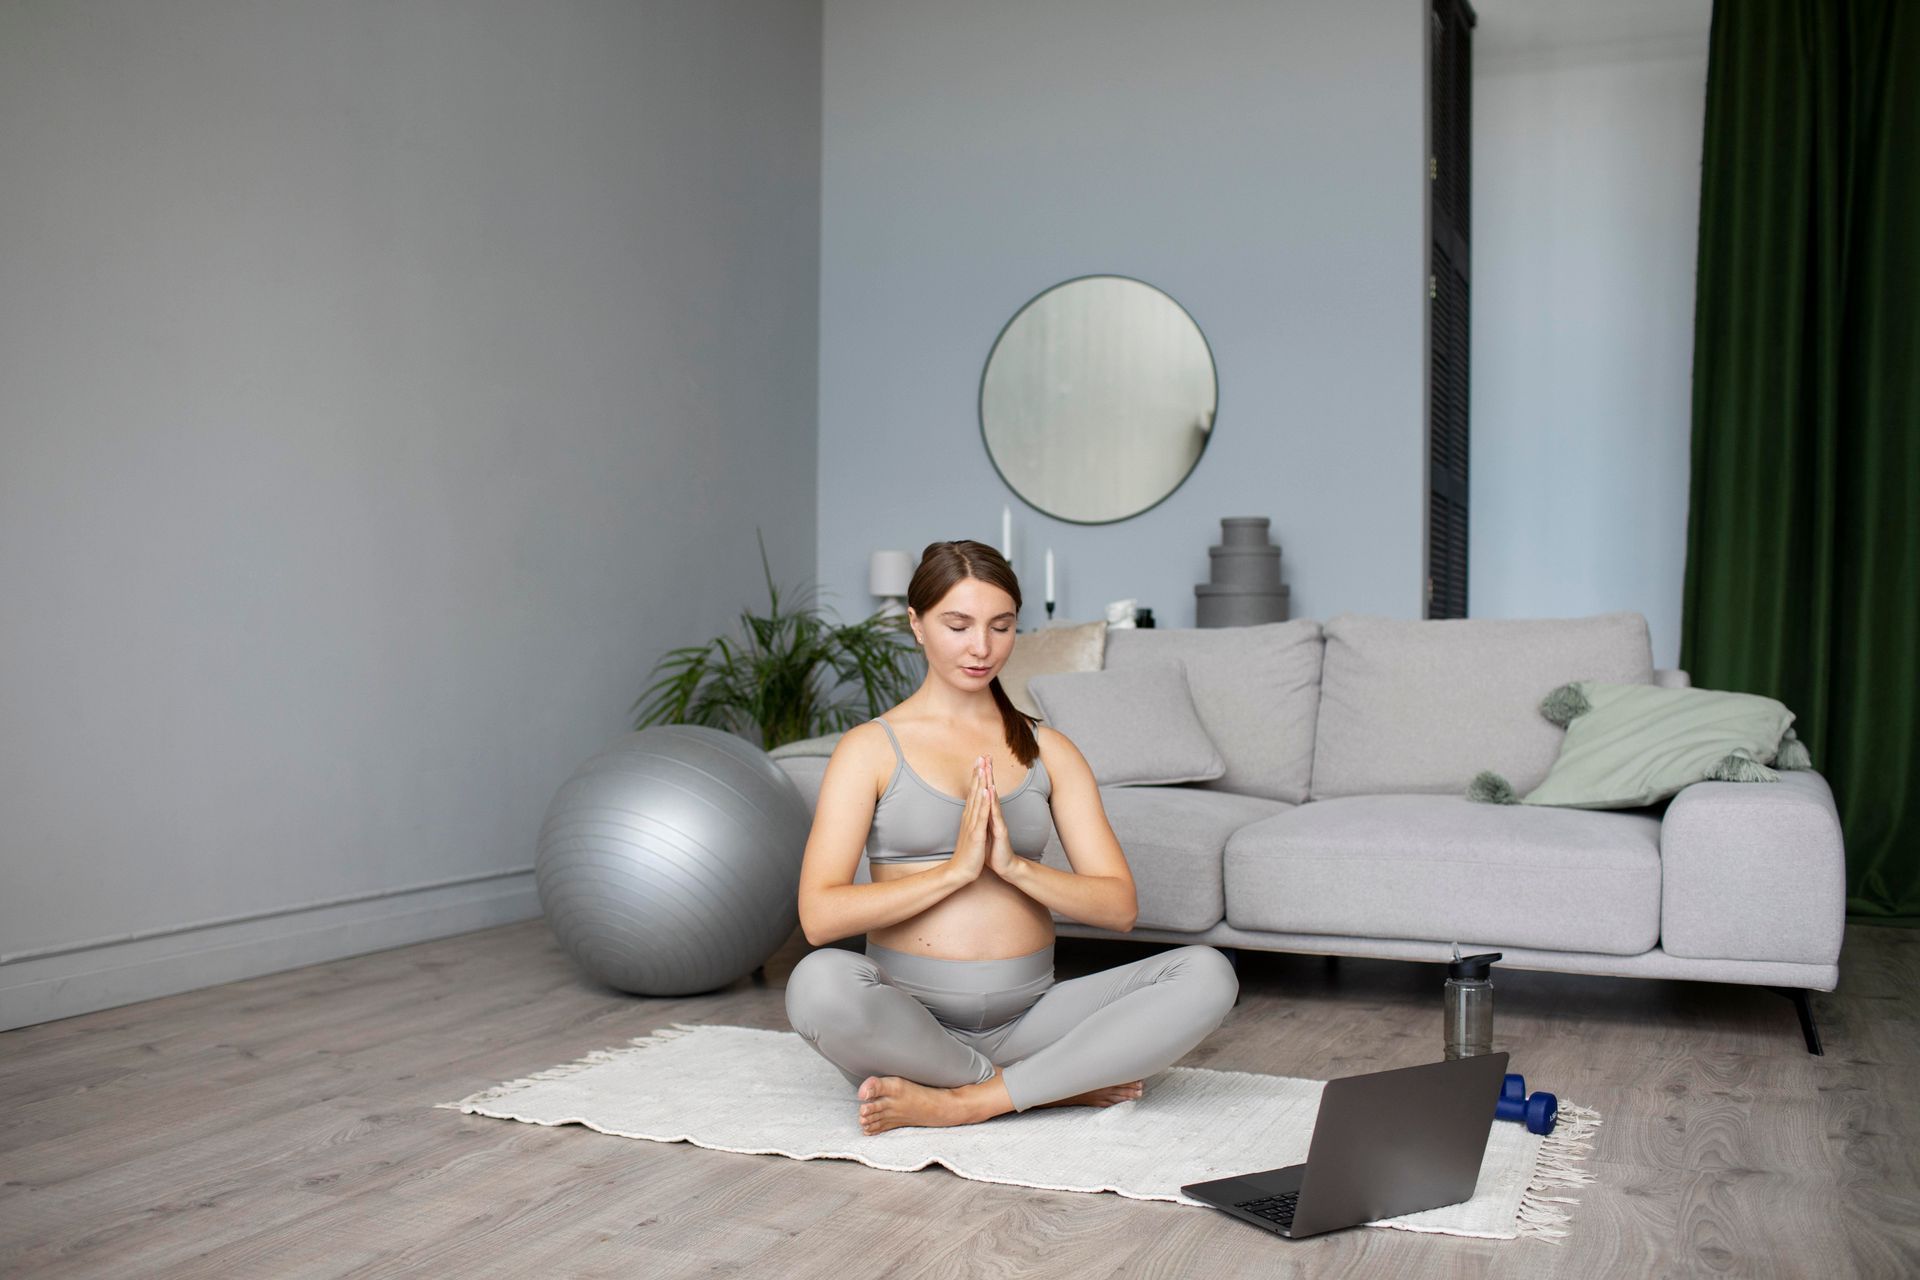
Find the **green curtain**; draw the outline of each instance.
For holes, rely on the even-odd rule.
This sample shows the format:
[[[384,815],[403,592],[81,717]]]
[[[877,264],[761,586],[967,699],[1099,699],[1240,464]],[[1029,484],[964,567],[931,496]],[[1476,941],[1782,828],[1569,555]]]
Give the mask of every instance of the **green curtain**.
[[[1693,379],[1692,467],[1681,659],[1698,684],[1774,695],[1798,713],[1797,729],[1837,796],[1847,848],[1849,909],[1855,917],[1920,918],[1920,714],[1915,671],[1920,661],[1920,148],[1920,3],[1909,0],[1719,0],[1712,15],[1703,152]]]

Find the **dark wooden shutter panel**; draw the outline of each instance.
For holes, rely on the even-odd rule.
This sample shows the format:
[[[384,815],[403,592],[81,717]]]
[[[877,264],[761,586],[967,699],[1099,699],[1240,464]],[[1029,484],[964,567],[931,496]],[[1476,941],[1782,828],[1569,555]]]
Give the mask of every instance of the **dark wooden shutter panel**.
[[[1471,104],[1471,31],[1476,19],[1466,0],[1431,0],[1431,53],[1429,74],[1430,176],[1428,487],[1428,581],[1426,617],[1457,618],[1467,614],[1470,438],[1469,425],[1469,339],[1470,265],[1469,257]]]

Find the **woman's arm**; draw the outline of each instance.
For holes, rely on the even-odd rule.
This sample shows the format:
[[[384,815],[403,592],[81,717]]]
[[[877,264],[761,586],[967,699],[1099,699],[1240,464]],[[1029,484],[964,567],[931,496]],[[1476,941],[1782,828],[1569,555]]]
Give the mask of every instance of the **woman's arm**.
[[[808,943],[816,946],[876,930],[915,916],[951,894],[967,882],[953,873],[950,860],[933,865],[929,870],[883,882],[817,887],[810,896],[803,890],[801,897],[801,925]]]
[[[1068,738],[1052,729],[1036,726],[1052,786],[1051,805],[1054,824],[1074,870],[1067,873],[1034,860],[1015,856],[1001,846],[1005,829],[996,794],[994,855],[992,866],[1002,877],[1040,903],[1076,921],[1120,932],[1130,931],[1137,917],[1137,895],[1127,862],[1107,819],[1089,765]]]
[[[891,752],[880,740],[882,729],[862,725],[848,731],[832,755],[825,772],[800,875],[798,902],[802,931],[810,944],[817,946],[898,923],[920,913],[978,877],[978,866],[969,876],[961,862],[950,858],[914,875],[868,884],[852,884],[875,810],[874,779],[880,764],[873,749]]]

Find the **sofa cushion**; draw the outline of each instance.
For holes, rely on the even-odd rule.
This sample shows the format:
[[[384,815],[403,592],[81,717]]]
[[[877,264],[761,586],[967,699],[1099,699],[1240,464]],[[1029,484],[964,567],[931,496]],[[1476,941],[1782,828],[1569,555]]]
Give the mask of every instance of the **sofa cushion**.
[[[846,732],[842,730],[808,738],[792,741],[771,749],[767,754],[776,761],[786,758],[798,756],[819,757],[823,759],[831,757]]]
[[[1322,653],[1320,624],[1309,619],[1226,628],[1119,628],[1108,633],[1105,667],[1115,669],[1174,659],[1183,665],[1199,720],[1224,760],[1227,772],[1199,788],[1296,803],[1306,800],[1311,779]]]
[[[811,812],[816,808],[828,760],[827,756],[805,755],[790,755],[782,757],[774,757],[776,763],[795,783]]]
[[[1627,955],[1648,951],[1659,940],[1661,907],[1660,824],[1651,814],[1481,805],[1454,796],[1382,795],[1315,801],[1240,830],[1227,840],[1223,863],[1227,921],[1241,929],[1518,946]]]
[[[1099,794],[1108,820],[1120,841],[1135,881],[1138,904],[1137,927],[1193,932],[1208,929],[1223,919],[1222,852],[1229,836],[1238,829],[1288,809],[1279,801],[1217,793],[1189,785],[1151,788],[1102,787]],[[1071,870],[1057,831],[1044,849],[1042,861],[1060,870]]]
[[[1047,723],[1072,740],[1101,786],[1176,784],[1220,778],[1225,764],[1197,717],[1185,674],[1180,663],[1171,661],[1111,670],[1040,675],[1030,680],[1028,690]]]
[[[1558,753],[1562,732],[1537,710],[1542,697],[1561,685],[1581,680],[1650,684],[1654,672],[1646,622],[1638,613],[1617,613],[1582,619],[1408,621],[1343,614],[1325,624],[1326,648],[1313,757],[1311,793],[1314,799],[1401,793],[1462,794],[1476,773],[1488,769],[1505,777],[1517,793],[1528,793],[1546,777]]]

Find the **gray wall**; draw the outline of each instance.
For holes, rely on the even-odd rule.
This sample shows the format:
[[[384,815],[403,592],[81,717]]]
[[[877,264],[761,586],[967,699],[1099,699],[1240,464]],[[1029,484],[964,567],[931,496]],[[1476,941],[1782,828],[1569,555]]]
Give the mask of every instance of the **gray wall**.
[[[1425,7],[1421,0],[1257,0],[1189,6],[1138,0],[826,0],[825,11],[818,575],[847,617],[868,612],[867,553],[959,536],[999,542],[1002,502],[1012,502],[1028,627],[1043,619],[1041,554],[1051,544],[1059,562],[1060,619],[1094,619],[1108,600],[1136,596],[1166,626],[1194,625],[1194,582],[1204,581],[1222,515],[1270,515],[1297,617],[1360,610],[1414,618],[1421,612],[1423,583]],[[1049,519],[1013,498],[985,456],[976,415],[979,374],[998,329],[1037,291],[1068,277],[1101,271],[1137,276],[1169,292],[1197,318],[1219,362],[1220,404],[1216,438],[1183,489],[1144,517],[1084,527]]]
[[[1657,665],[1674,666],[1678,656],[1689,483],[1694,284],[1710,2],[1701,0],[1540,7],[1539,0],[1489,0],[1479,6],[1474,109],[1471,613],[1484,616],[1571,616],[1626,609],[1648,617]]]
[[[777,580],[810,576],[815,542],[820,6],[788,0],[562,3],[63,2],[0,6],[0,880],[0,1026],[26,1022],[535,913],[528,868],[544,805],[582,758],[629,727],[627,711],[663,651],[731,629],[741,606],[766,599],[753,526],[764,527]]]

